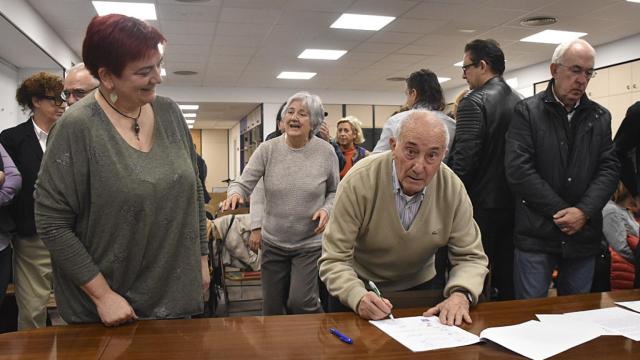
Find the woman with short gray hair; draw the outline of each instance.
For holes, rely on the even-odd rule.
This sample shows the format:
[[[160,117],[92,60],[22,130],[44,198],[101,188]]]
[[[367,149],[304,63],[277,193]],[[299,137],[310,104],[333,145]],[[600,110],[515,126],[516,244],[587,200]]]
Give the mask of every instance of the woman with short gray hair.
[[[262,257],[261,261],[263,304],[263,315],[274,315],[322,312],[318,295],[318,273],[317,262],[321,254],[322,235],[329,218],[338,182],[338,162],[332,147],[329,143],[314,136],[319,130],[324,119],[324,111],[319,97],[305,92],[299,92],[290,97],[282,111],[282,120],[284,127],[284,135],[267,141],[261,144],[251,158],[240,178],[229,186],[227,199],[222,204],[223,211],[233,209],[250,195],[260,178],[264,179],[265,209],[262,224]]]

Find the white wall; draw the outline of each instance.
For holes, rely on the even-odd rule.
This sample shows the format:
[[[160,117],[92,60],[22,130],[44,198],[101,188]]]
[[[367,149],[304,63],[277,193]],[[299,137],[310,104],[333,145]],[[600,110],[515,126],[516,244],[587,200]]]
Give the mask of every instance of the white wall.
[[[15,95],[18,82],[18,69],[0,58],[0,131],[14,126],[25,120],[24,117],[20,122],[18,115],[22,113],[15,99]]]
[[[279,103],[263,103],[263,140],[265,140],[267,135],[271,133],[276,130],[276,119],[277,113],[279,109],[282,104],[286,99]]]
[[[640,34],[595,47],[597,53],[595,61],[595,67],[598,68],[640,58]],[[508,79],[515,77],[518,79],[518,83],[517,90],[527,97],[533,95],[533,83],[547,80],[551,78],[549,67],[550,60],[554,49],[551,49],[548,55],[549,60],[529,67],[513,71],[506,72],[503,78]],[[458,93],[463,90],[466,86],[445,90],[445,97],[448,102],[453,100]],[[508,57],[508,53],[504,55]]]
[[[47,23],[25,0],[0,0],[0,12],[28,37],[39,46],[57,62],[67,69],[71,67],[73,63],[81,62],[79,58],[57,34],[53,30]]]

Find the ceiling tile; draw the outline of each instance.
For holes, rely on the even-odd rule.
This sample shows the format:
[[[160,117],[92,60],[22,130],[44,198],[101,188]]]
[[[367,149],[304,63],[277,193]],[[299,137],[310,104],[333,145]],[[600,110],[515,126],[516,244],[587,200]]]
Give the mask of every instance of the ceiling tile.
[[[175,21],[162,21],[159,28],[163,33],[172,34],[190,34],[205,35],[213,33],[215,30],[215,23],[211,22],[197,22]]]
[[[220,16],[220,22],[231,22],[241,24],[248,23],[271,24],[275,24],[282,12],[281,10],[263,9],[251,9],[227,7],[223,7]]]
[[[392,16],[395,17],[402,15],[419,3],[421,1],[410,0],[412,1],[404,0],[395,1],[381,0],[358,0],[348,8],[347,12],[352,13],[372,15]]]
[[[197,4],[181,5],[183,4],[159,4],[157,7],[157,16],[160,21],[167,20],[177,21],[198,22],[217,22],[221,7]]]
[[[394,43],[399,44],[406,45],[420,38],[423,34],[413,33],[396,32],[388,31],[381,31],[373,35],[369,40],[373,42]]]

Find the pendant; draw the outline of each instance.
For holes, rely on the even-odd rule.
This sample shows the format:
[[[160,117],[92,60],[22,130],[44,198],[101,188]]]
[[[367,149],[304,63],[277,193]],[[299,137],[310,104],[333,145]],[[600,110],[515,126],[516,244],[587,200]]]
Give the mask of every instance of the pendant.
[[[134,131],[137,139],[139,140],[140,127],[136,121],[134,124]]]

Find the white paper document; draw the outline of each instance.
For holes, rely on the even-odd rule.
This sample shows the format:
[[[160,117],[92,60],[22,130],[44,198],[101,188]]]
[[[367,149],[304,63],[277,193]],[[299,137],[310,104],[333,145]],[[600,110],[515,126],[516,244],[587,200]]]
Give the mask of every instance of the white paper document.
[[[640,314],[618,307],[600,309],[568,313],[564,315],[574,320],[588,321],[597,324],[610,333],[610,335],[621,335],[626,337],[635,341],[640,341]]]
[[[620,306],[621,306],[634,311],[640,313],[640,301],[627,301],[625,302],[616,302],[614,303]]]
[[[479,338],[475,335],[460,328],[455,326],[449,326],[441,324],[438,318],[434,316],[430,317],[417,316],[410,317],[373,321],[369,322],[377,327],[391,337],[412,351],[416,352],[463,346],[473,344],[479,342]]]
[[[578,323],[573,323],[554,318],[554,320],[541,322],[533,320],[517,325],[500,327],[488,328],[481,332],[480,337],[494,342],[519,354],[534,360],[543,360],[598,337],[602,332],[597,326],[589,326],[585,327]]]

